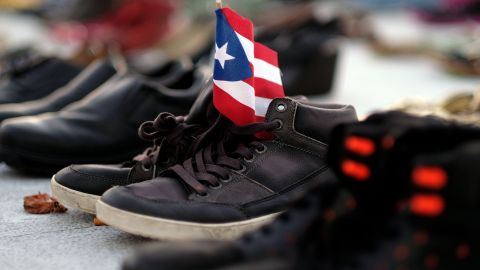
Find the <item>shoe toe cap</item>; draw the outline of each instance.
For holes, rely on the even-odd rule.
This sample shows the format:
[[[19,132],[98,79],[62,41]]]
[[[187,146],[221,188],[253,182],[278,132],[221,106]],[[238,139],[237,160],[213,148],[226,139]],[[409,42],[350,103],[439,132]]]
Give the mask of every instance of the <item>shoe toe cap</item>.
[[[125,211],[157,218],[167,219],[190,222],[220,223],[246,220],[247,216],[240,208],[233,205],[217,203],[201,202],[191,198],[196,195],[190,195],[180,181],[173,178],[161,177],[152,180],[126,186],[112,188],[103,194],[101,201],[109,206]]]
[[[48,133],[47,127],[39,124],[40,122],[38,118],[34,117],[19,117],[17,118],[9,119],[3,122],[0,129],[0,144],[4,147],[22,147],[20,148],[35,146],[40,145],[45,142],[45,134],[49,134]]]
[[[118,165],[72,165],[65,168],[58,172],[54,177],[55,181],[59,184],[67,188],[81,192],[101,196],[106,191],[114,186],[127,184],[129,172],[128,168],[122,168]]]

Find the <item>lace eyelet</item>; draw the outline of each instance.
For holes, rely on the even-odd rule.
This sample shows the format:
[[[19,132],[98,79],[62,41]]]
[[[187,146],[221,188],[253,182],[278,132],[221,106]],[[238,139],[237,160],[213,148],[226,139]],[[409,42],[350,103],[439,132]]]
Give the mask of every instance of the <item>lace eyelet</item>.
[[[214,186],[210,186],[208,187],[212,190],[217,190],[223,187],[222,183],[218,183],[218,184]]]
[[[248,158],[243,158],[244,161],[248,163],[250,163],[254,161],[255,157],[256,156],[252,155],[252,158],[246,159]]]
[[[234,170],[238,173],[242,173],[246,171],[247,167],[246,166],[242,164],[242,167],[240,169],[236,170]]]
[[[256,153],[261,154],[265,153],[267,150],[267,146],[263,144],[261,144],[262,148],[261,150],[259,149],[255,149]]]
[[[272,121],[279,124],[279,126],[274,130],[281,130],[283,127],[283,121],[279,119],[276,119]]]
[[[144,172],[148,172],[151,171],[152,167],[153,166],[146,167],[146,166],[142,164],[141,168]]]
[[[283,102],[279,102],[275,107],[275,109],[276,111],[281,113],[286,111],[288,107],[287,108],[287,104]]]
[[[220,181],[224,183],[228,183],[232,181],[232,179],[231,175],[227,175],[229,176],[225,179],[221,178]]]
[[[203,193],[196,193],[196,196],[202,198],[208,197],[209,195],[209,193],[207,192]]]

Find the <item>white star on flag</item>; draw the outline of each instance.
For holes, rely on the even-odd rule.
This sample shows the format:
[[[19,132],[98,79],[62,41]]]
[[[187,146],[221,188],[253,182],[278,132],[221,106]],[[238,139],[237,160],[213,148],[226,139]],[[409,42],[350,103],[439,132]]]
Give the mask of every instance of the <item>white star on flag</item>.
[[[221,48],[218,48],[218,46],[216,43],[215,46],[216,48],[215,59],[218,60],[223,70],[225,67],[225,62],[230,60],[234,60],[235,58],[227,53],[228,43],[227,41]]]

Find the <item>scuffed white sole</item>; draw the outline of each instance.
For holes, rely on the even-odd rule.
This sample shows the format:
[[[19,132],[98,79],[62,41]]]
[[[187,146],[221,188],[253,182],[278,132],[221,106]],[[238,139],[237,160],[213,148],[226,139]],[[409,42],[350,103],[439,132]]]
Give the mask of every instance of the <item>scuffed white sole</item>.
[[[161,240],[210,240],[214,239],[219,240],[229,240],[237,238],[248,232],[256,230],[263,225],[271,222],[279,213],[272,214],[245,221],[216,224],[211,224],[187,222],[158,218],[134,213],[122,210],[111,206],[99,200],[97,203],[97,217],[103,222],[119,230],[135,235]]]
[[[52,196],[56,199],[62,204],[68,207],[74,208],[79,210],[85,212],[96,215],[96,204],[100,197],[100,196],[88,194],[89,193],[84,193],[73,190],[61,185],[55,180],[55,176],[53,176],[51,180],[51,184]]]

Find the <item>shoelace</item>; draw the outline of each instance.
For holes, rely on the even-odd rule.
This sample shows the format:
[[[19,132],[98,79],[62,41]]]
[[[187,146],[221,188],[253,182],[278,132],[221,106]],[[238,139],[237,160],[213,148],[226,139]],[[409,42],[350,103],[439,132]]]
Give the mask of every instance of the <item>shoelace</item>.
[[[187,124],[184,117],[175,117],[173,114],[164,112],[159,115],[154,121],[150,121],[143,123],[139,129],[139,135],[141,139],[153,142],[153,146],[148,148],[141,154],[137,156],[133,159],[133,162],[140,162],[147,170],[159,163],[169,165],[172,161],[172,159],[180,159],[190,153],[189,148],[196,136],[203,132],[203,128],[199,125]],[[161,156],[167,157],[163,159],[160,159]]]
[[[266,150],[266,146],[257,139],[253,135],[260,132],[268,132],[280,127],[280,123],[276,122],[268,122],[266,123],[259,123],[241,127],[234,126],[233,124],[228,124],[225,137],[217,144],[211,144],[195,153],[193,157],[187,160],[181,165],[175,165],[169,169],[179,176],[184,183],[192,189],[192,191],[201,196],[206,196],[209,188],[213,189],[217,189],[221,187],[222,183],[230,181],[230,170],[243,171],[245,168],[240,159],[242,158],[247,161],[254,157],[254,152],[261,153]],[[229,152],[230,146],[236,147],[236,150]]]

